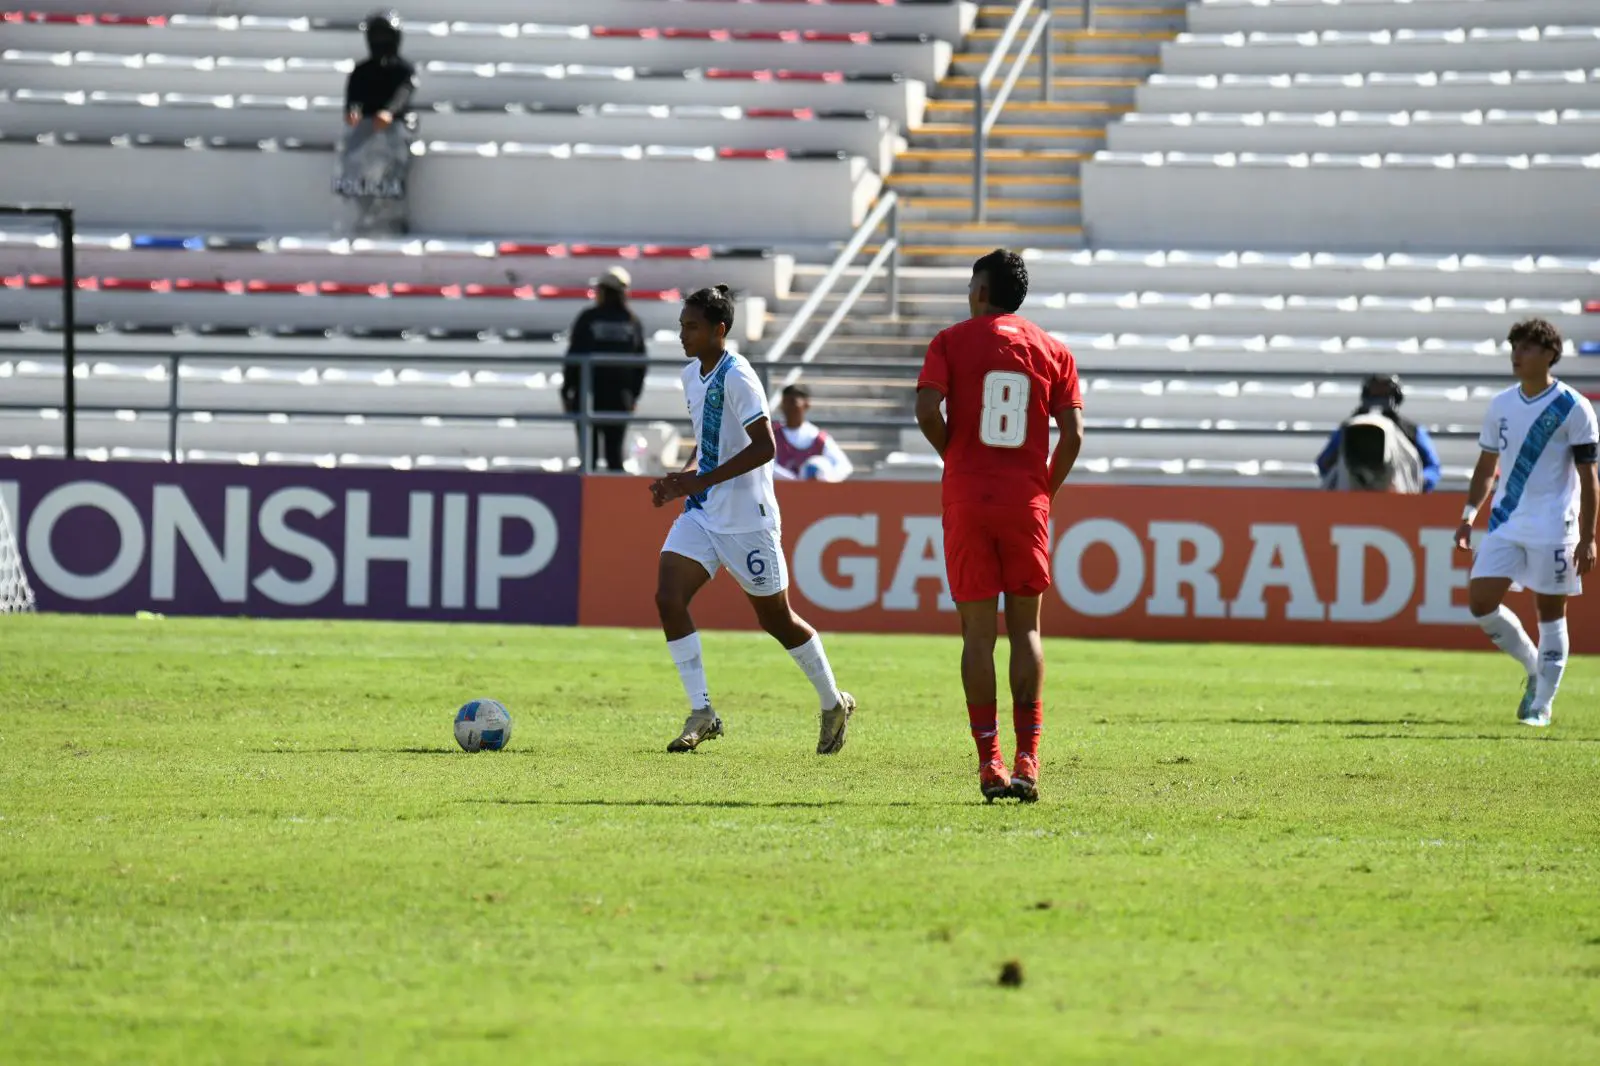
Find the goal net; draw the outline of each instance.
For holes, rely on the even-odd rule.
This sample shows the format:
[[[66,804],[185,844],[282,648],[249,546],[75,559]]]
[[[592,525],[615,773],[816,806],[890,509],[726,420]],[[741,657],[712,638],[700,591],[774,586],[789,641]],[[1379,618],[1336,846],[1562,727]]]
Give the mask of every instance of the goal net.
[[[0,497],[0,613],[28,612],[34,610],[34,596],[23,565],[16,533],[3,499]]]

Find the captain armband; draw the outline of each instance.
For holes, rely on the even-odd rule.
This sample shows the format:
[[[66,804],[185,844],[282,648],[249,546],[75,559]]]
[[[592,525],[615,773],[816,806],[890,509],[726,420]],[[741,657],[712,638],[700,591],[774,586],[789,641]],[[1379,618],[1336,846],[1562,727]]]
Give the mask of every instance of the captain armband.
[[[1600,452],[1600,446],[1595,443],[1588,443],[1574,446],[1572,450],[1575,463],[1582,464],[1592,464],[1597,462],[1597,452]]]

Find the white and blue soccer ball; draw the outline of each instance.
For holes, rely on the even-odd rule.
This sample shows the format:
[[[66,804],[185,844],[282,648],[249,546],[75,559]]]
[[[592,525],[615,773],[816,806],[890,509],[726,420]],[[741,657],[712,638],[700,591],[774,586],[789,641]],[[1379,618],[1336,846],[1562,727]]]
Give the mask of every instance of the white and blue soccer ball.
[[[482,750],[496,751],[505,748],[511,739],[512,721],[508,711],[500,702],[487,699],[475,699],[461,706],[454,723],[455,738],[463,751],[474,752]]]

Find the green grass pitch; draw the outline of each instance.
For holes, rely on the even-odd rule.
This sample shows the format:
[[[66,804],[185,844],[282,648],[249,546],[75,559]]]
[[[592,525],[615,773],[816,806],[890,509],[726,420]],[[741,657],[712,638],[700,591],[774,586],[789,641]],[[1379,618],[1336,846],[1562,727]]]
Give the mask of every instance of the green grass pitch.
[[[1550,731],[1515,724],[1516,670],[1499,655],[1050,642],[1042,803],[982,805],[949,638],[829,637],[840,680],[862,700],[848,748],[832,760],[815,757],[816,701],[798,669],[763,636],[707,634],[710,681],[729,734],[691,757],[663,753],[683,717],[680,687],[657,634],[642,632],[47,617],[0,618],[0,1061],[11,1063],[1062,1063],[1592,1063],[1600,1061],[1600,663],[1574,661]],[[454,707],[479,694],[505,700],[516,719],[505,753],[461,754],[450,735]],[[1007,959],[1021,960],[1026,983],[1003,989],[995,980]]]

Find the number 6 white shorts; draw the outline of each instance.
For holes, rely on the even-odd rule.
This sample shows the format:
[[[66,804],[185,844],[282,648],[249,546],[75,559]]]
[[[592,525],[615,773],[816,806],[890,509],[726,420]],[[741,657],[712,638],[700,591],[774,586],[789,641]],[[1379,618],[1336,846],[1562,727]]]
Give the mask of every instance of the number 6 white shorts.
[[[1574,545],[1537,545],[1523,544],[1496,533],[1489,533],[1483,537],[1478,546],[1471,571],[1471,578],[1508,578],[1517,586],[1539,594],[1575,596],[1582,593],[1582,584],[1573,563]]]
[[[781,530],[775,529],[735,533],[718,533],[706,528],[697,511],[686,511],[677,518],[669,531],[661,550],[683,556],[700,563],[713,578],[721,567],[726,567],[747,594],[758,597],[775,595],[787,588],[789,575],[781,544]]]

